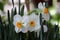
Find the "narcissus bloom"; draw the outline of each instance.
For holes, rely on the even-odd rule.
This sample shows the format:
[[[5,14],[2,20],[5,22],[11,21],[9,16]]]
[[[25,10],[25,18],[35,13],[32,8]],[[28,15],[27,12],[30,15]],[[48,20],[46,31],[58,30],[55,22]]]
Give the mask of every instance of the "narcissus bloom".
[[[24,18],[17,14],[14,16],[14,18],[13,25],[14,23],[16,33],[22,32],[25,33],[27,32],[27,30],[25,26],[26,26],[26,23],[23,22]],[[26,20],[25,19],[25,21],[26,21]]]
[[[39,29],[40,29],[40,23],[38,15],[35,15],[33,12],[30,16],[29,14],[29,18],[28,29],[30,32],[35,31]]]
[[[45,7],[45,3],[42,4],[41,2],[38,4],[38,8],[43,11],[41,12],[42,14],[43,20],[49,21],[50,17],[49,11],[48,8]]]

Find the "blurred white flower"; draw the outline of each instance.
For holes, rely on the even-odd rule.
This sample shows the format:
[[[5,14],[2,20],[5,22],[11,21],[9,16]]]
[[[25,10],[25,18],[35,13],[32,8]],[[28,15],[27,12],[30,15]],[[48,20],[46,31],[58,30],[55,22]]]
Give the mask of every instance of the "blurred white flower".
[[[38,8],[41,10],[43,10],[43,6],[41,2],[38,4]]]
[[[22,17],[19,15],[15,15],[14,18],[13,25],[14,23],[16,33],[20,33],[18,32],[22,31],[23,24],[22,21]]]
[[[32,31],[36,31],[36,30],[40,29],[40,23],[38,15],[35,15],[33,12],[30,16],[29,14],[29,22],[27,26],[28,26],[28,30],[32,32]]]
[[[50,17],[49,12],[48,14],[48,10],[45,6],[45,2],[44,1],[42,5],[41,1],[38,5],[38,8],[43,11],[41,12],[43,19],[44,20],[49,21]]]
[[[13,25],[14,23],[16,33],[22,32],[25,33],[28,31],[26,26],[28,25],[25,23],[27,23],[25,19],[23,19],[27,17],[24,16],[24,18],[17,14],[14,16],[14,18]]]
[[[1,0],[0,0],[1,3],[3,1]]]

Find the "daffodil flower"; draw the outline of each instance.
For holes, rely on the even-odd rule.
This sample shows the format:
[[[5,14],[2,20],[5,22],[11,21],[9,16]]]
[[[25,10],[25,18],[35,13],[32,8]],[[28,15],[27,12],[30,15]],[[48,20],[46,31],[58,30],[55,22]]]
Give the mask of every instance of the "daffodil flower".
[[[29,18],[28,29],[30,32],[35,31],[39,29],[40,29],[40,23],[38,15],[35,15],[33,12],[30,16],[29,14]]]
[[[38,8],[43,11],[41,12],[42,14],[43,20],[49,21],[50,17],[50,15],[48,10],[49,9],[45,7],[45,1],[42,5],[41,1],[38,5]]]
[[[14,18],[13,25],[14,23],[16,33],[22,32],[25,33],[27,32],[27,30],[25,26],[26,26],[26,23],[24,23],[25,21],[23,23],[24,18],[17,14],[14,16]],[[25,17],[25,16],[24,15],[24,17]]]

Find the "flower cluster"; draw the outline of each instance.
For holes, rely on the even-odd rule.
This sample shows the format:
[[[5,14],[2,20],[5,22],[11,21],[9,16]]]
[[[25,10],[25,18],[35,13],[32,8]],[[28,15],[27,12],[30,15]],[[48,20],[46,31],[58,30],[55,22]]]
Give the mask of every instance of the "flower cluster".
[[[31,31],[35,31],[39,29],[40,29],[41,26],[40,25],[39,16],[33,13],[31,15],[27,15],[21,16],[18,14],[17,13],[14,17],[13,25],[14,23],[16,33],[22,32],[25,33],[28,31],[33,32]]]
[[[25,13],[24,14],[23,16],[22,16],[18,14],[15,15],[13,19],[13,24],[15,27],[16,34],[17,33],[21,32],[25,33],[29,31],[31,32],[34,31],[38,31],[39,29],[39,32],[41,28],[40,21],[40,12],[37,16],[33,11],[30,15]],[[48,9],[45,7],[45,3],[44,2],[42,6],[42,4],[41,1],[38,5],[38,8],[43,11],[41,12],[43,19],[44,20],[48,21],[49,19]],[[47,27],[45,26],[43,26],[44,30],[45,33],[47,31]]]

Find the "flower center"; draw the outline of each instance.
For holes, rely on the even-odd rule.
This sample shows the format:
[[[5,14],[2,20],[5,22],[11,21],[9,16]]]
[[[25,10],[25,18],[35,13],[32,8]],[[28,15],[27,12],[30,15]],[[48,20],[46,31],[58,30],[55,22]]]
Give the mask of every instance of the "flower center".
[[[45,14],[48,14],[49,10],[48,12],[48,8],[45,8],[44,11]]]
[[[16,26],[19,28],[23,28],[21,27],[23,26],[21,22],[17,22]]]
[[[31,27],[35,27],[35,21],[30,21],[30,25]]]

